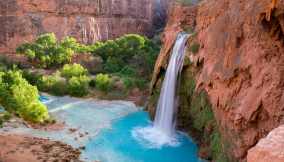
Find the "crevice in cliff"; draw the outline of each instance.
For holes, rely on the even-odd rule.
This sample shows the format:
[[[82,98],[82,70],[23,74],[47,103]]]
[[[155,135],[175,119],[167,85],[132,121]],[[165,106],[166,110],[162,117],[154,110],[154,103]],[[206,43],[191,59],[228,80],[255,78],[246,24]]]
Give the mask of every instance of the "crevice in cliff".
[[[265,31],[269,33],[269,34],[273,39],[277,41],[281,41],[282,45],[284,45],[284,11],[277,8],[277,0],[272,0],[272,1],[269,7],[266,12],[260,14],[260,16],[259,20],[261,23]]]

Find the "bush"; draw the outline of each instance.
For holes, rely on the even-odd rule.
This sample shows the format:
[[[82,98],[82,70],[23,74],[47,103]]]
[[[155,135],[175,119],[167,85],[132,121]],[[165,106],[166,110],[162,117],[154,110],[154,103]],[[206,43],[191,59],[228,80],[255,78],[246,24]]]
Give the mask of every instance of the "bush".
[[[91,79],[87,76],[88,72],[88,71],[79,64],[73,64],[71,65],[65,65],[61,70],[61,72],[59,71],[51,75],[47,75],[43,76],[38,80],[37,85],[40,90],[46,92],[48,92],[54,95],[61,96],[68,94],[79,97],[84,96],[88,94],[89,83]]]
[[[90,87],[95,88],[96,86],[96,80],[95,79],[91,79],[89,85]]]
[[[68,93],[73,96],[80,97],[84,96],[88,94],[88,90],[89,86],[90,78],[86,76],[81,76],[77,77],[72,77],[68,82]]]
[[[47,92],[52,90],[52,88],[55,84],[61,80],[63,79],[60,77],[60,73],[58,72],[56,73],[55,73],[51,75],[47,75],[43,76],[39,79],[37,83],[37,88],[38,86],[39,90]]]
[[[46,107],[41,103],[38,101],[39,96],[37,88],[31,85],[22,77],[21,72],[17,71],[8,71],[8,72],[0,74],[0,99],[1,103],[5,108],[7,111],[12,112],[20,116],[26,120],[34,122],[43,122],[49,118],[48,112]]]
[[[118,73],[123,76],[128,76],[133,77],[137,76],[137,74],[134,68],[133,68],[129,66],[126,66]]]
[[[77,42],[75,38],[69,37],[64,38],[61,42],[57,41],[56,37],[54,33],[48,33],[46,34],[40,35],[36,40],[35,42],[31,43],[25,43],[19,46],[16,50],[17,53],[26,55],[30,61],[34,61],[37,62],[36,66],[43,68],[49,68],[53,66],[58,66],[62,65],[66,63],[70,63],[71,61],[72,56],[76,53],[81,53],[89,50],[88,49],[87,47],[78,43]]]
[[[43,76],[38,80],[37,85],[37,86],[41,91],[48,92],[54,95],[58,96],[62,96],[68,94],[67,87],[66,79],[61,77],[60,74],[61,76],[60,72],[57,71],[57,72],[51,75],[47,75]]]
[[[26,70],[25,69],[22,73],[23,77],[31,84],[33,85],[37,85],[39,81],[42,77],[42,75],[38,74],[37,73]]]
[[[82,66],[80,64],[76,64],[77,63],[73,64],[68,64],[64,65],[64,66],[61,71],[61,75],[66,78],[77,77],[84,75],[86,75],[88,73],[87,69],[86,69]]]
[[[136,87],[139,87],[137,88],[141,89],[145,88],[147,81],[143,79],[139,78],[131,77],[122,77],[123,83],[126,88],[129,89]]]
[[[57,96],[62,96],[67,94],[68,92],[66,81],[64,78],[60,78],[62,79],[56,80],[56,81],[52,86],[50,89],[50,93]]]
[[[125,63],[119,58],[113,57],[109,57],[105,63],[103,67],[104,67],[104,71],[110,73],[115,73],[120,71],[124,65]]]
[[[3,127],[3,123],[9,120],[10,120],[11,116],[12,115],[8,112],[0,112],[0,128]]]
[[[194,42],[190,45],[189,49],[193,54],[197,54],[198,53],[200,48],[200,44],[196,42]]]
[[[100,91],[105,91],[105,92],[109,90],[111,88],[112,84],[111,77],[110,79],[109,75],[105,74],[98,74],[95,79],[96,84],[95,82],[95,84],[97,89],[102,90]]]
[[[103,60],[104,68],[105,71],[111,73],[116,73],[120,72],[122,68],[126,65],[131,66],[136,72],[141,71],[146,76],[150,76],[154,67],[155,61],[158,55],[159,51],[159,47],[155,43],[148,39],[139,35],[135,34],[128,34],[124,36],[114,40],[110,40],[103,43],[98,43],[90,48],[92,53],[95,55],[99,55]]]

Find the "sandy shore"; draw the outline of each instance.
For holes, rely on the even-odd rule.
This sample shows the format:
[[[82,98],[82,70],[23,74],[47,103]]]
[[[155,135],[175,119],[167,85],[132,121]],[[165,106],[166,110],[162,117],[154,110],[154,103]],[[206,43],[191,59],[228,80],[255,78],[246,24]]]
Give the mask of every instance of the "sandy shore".
[[[70,146],[56,141],[52,141],[45,139],[38,138],[25,136],[15,135],[6,135],[0,134],[0,162],[80,162],[79,157],[81,152],[77,149],[74,149]]]

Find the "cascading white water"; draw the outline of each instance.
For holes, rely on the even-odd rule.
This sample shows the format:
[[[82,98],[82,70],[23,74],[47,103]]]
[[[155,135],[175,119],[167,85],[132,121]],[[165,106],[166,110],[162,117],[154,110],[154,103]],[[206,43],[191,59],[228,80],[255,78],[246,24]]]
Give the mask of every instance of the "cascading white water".
[[[159,100],[155,118],[153,126],[144,128],[137,128],[132,132],[134,137],[141,141],[141,143],[145,144],[150,147],[160,147],[164,145],[170,145],[174,146],[179,143],[175,137],[175,113],[177,105],[176,90],[178,77],[182,69],[184,58],[185,49],[187,40],[190,35],[185,33],[180,33],[177,37],[170,60],[168,65]]]
[[[182,69],[186,44],[187,38],[188,40],[189,35],[185,33],[180,33],[177,38],[167,69],[166,73],[162,87],[159,100],[155,118],[154,123],[154,127],[158,128],[159,129],[169,136],[172,136],[175,130],[175,114],[177,103],[176,95],[176,91],[178,76]]]

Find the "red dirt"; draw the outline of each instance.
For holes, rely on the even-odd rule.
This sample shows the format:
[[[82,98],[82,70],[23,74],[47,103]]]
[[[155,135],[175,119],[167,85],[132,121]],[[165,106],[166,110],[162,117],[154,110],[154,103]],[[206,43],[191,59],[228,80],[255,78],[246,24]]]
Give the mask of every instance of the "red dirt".
[[[78,149],[73,149],[71,146],[54,141],[32,137],[23,136],[15,135],[0,135],[0,161],[3,162],[52,162],[50,161],[66,162],[71,161],[76,162],[80,162],[79,158],[80,152]]]

